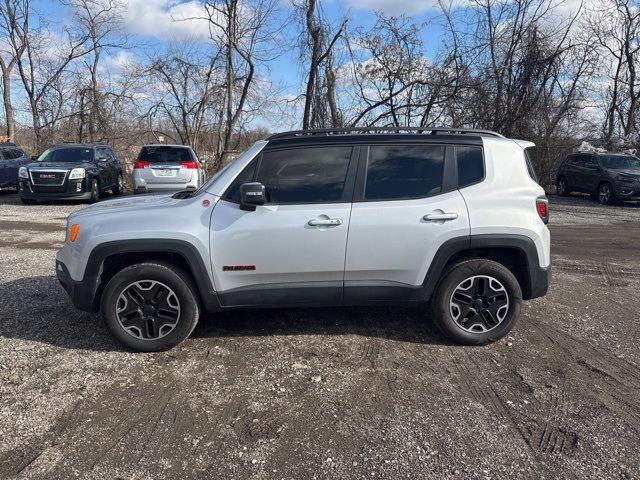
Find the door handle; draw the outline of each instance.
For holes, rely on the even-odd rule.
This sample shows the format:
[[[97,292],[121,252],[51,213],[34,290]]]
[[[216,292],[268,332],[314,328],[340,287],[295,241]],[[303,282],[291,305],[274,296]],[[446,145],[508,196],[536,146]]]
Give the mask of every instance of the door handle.
[[[458,214],[456,213],[432,213],[430,214],[424,215],[423,220],[428,221],[443,221],[454,220],[458,218]]]
[[[335,226],[340,225],[343,223],[341,219],[313,219],[308,221],[308,225],[311,226]]]

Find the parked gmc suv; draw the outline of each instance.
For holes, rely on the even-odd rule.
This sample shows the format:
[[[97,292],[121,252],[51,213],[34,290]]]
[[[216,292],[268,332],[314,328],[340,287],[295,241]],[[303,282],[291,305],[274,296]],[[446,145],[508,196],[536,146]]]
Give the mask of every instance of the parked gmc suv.
[[[561,165],[558,171],[556,183],[558,196],[569,196],[572,191],[592,194],[601,204],[610,205],[622,200],[640,200],[640,159],[632,155],[624,153],[608,153],[580,152],[569,155]]]
[[[39,156],[36,161],[19,168],[19,190],[22,202],[26,204],[33,204],[40,200],[85,200],[91,203],[98,201],[101,193],[106,190],[112,190],[114,194],[118,195],[122,193],[124,188],[123,183],[122,167],[112,149],[105,145],[63,143],[52,146]]]
[[[551,276],[547,202],[542,188],[536,183],[524,149],[534,145],[529,142],[507,139],[493,132],[444,129],[349,129],[288,132],[259,141],[217,173],[201,189],[168,195],[143,196],[106,201],[69,215],[65,245],[57,252],[56,269],[58,278],[77,308],[91,312],[101,312],[108,329],[118,341],[137,351],[154,351],[168,348],[188,338],[202,313],[238,308],[302,306],[412,304],[430,306],[431,317],[447,337],[464,344],[481,345],[502,338],[514,327],[523,301],[545,295]]]

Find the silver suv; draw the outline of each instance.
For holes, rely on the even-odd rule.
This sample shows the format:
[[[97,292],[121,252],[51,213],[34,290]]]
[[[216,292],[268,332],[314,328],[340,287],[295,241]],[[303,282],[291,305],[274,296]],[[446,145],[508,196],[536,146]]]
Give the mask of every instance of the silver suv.
[[[147,145],[143,147],[135,162],[132,176],[134,193],[143,193],[164,192],[188,190],[195,190],[203,184],[204,178],[204,170],[194,151],[189,146],[160,144],[162,145]]]
[[[168,348],[188,338],[202,313],[237,308],[301,306],[404,304],[430,305],[430,316],[446,336],[462,344],[481,345],[505,336],[517,322],[522,301],[545,295],[551,276],[547,201],[535,178],[526,150],[533,143],[507,139],[493,132],[444,129],[353,129],[315,130],[277,134],[253,145],[196,191],[106,201],[69,215],[67,240],[57,255],[57,276],[79,310],[101,312],[107,327],[116,339],[134,350],[153,351]]]

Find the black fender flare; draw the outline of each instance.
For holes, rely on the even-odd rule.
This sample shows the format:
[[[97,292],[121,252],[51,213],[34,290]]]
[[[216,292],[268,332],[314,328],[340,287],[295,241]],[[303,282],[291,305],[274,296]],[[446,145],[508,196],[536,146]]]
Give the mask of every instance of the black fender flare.
[[[92,292],[91,297],[90,311],[97,311],[99,307],[99,296],[105,285],[101,285],[105,262],[111,256],[125,253],[132,254],[178,254],[186,261],[203,304],[208,311],[216,311],[220,309],[220,302],[203,259],[196,248],[188,241],[173,239],[131,239],[106,242],[98,245],[90,252],[81,283]]]

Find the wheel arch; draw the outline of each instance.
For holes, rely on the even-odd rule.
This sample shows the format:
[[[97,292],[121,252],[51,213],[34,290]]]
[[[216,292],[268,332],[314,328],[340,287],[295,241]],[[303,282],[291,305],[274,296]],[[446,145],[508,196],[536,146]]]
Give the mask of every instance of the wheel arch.
[[[214,311],[221,307],[204,261],[194,246],[185,241],[168,239],[158,240],[142,239],[140,240],[126,240],[109,242],[96,246],[90,253],[82,282],[93,286],[93,294],[91,300],[91,311],[98,311],[104,288],[117,272],[128,266],[146,261],[160,261],[174,265],[187,273],[193,281],[198,291],[196,293],[207,310]]]
[[[503,234],[501,235],[476,235],[460,239],[453,239],[443,244],[436,254],[423,283],[423,292],[427,299],[431,297],[443,277],[450,268],[462,261],[474,258],[482,258],[494,261],[502,265],[513,273],[521,288],[524,300],[535,298],[546,294],[549,282],[550,268],[544,269],[539,266],[538,254],[533,240],[527,236]]]

